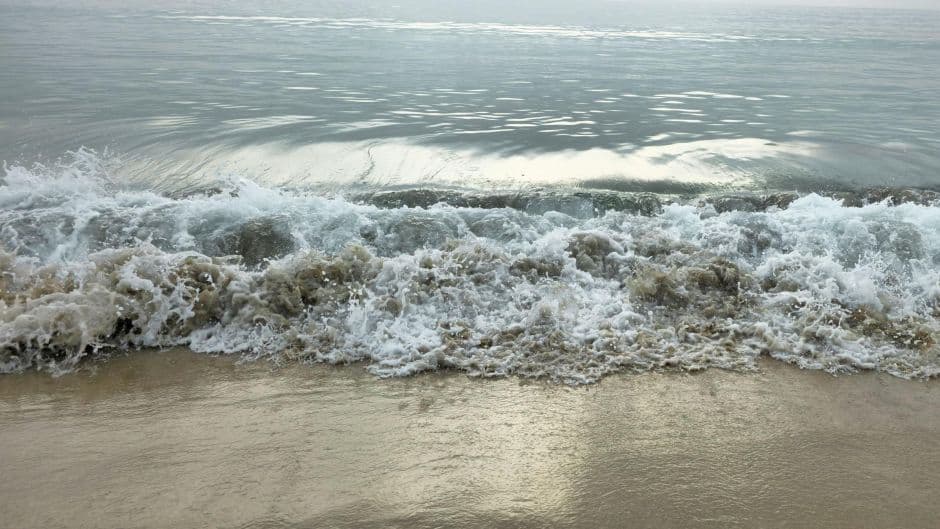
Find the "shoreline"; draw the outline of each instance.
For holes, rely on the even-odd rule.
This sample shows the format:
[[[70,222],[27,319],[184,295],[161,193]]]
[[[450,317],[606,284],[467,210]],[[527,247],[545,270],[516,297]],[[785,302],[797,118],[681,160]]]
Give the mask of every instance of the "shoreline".
[[[246,363],[175,349],[113,358],[95,371],[54,378],[38,373],[0,377],[0,445],[5,478],[0,485],[0,510],[14,527],[275,527],[619,527],[623,525],[670,527],[930,527],[934,520],[933,493],[940,488],[940,450],[934,441],[940,433],[940,384],[869,372],[839,377],[764,360],[756,373],[727,372],[614,374],[593,385],[576,387],[514,378],[478,380],[456,373],[430,373],[407,378],[378,380],[359,366],[291,365],[275,367],[263,362]]]
[[[607,381],[647,376],[699,376],[715,371],[728,374],[745,376],[764,375],[781,370],[836,380],[849,377],[875,377],[909,383],[940,384],[940,376],[918,376],[904,377],[885,370],[855,367],[853,371],[839,372],[803,366],[767,353],[759,355],[752,366],[724,367],[719,365],[689,368],[682,365],[645,368],[625,368],[605,374],[593,381],[572,383],[542,375],[533,377],[517,373],[484,375],[453,367],[434,368],[400,376],[383,376],[370,372],[368,368],[374,361],[363,359],[337,363],[302,358],[267,356],[252,358],[236,353],[197,352],[184,345],[158,348],[148,347],[125,349],[120,352],[91,357],[80,362],[67,371],[55,375],[47,369],[41,370],[31,367],[20,372],[0,373],[0,391],[5,380],[14,380],[20,377],[33,377],[44,378],[57,387],[64,381],[70,382],[102,375],[112,375],[116,371],[123,373],[133,373],[165,364],[164,368],[172,364],[187,363],[186,357],[196,357],[195,364],[204,362],[219,369],[227,366],[236,371],[253,372],[258,369],[272,376],[279,372],[292,374],[309,370],[319,376],[335,373],[344,376],[361,376],[379,383],[410,380],[428,377],[445,378],[465,378],[469,381],[514,381],[522,385],[536,384],[574,388],[595,388]],[[143,366],[135,369],[134,362],[142,362]],[[35,381],[30,378],[27,386]]]

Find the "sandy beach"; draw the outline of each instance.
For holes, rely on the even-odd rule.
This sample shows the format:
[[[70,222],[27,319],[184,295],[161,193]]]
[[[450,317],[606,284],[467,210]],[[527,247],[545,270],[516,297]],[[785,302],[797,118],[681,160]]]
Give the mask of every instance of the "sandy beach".
[[[764,360],[758,373],[656,373],[611,376],[592,386],[574,387],[515,379],[478,380],[453,373],[378,381],[358,366],[242,364],[180,350],[132,353],[58,379],[35,373],[0,377],[0,525],[13,528],[278,527],[931,527],[935,525],[940,463],[940,383],[903,380],[874,373],[835,377]]]

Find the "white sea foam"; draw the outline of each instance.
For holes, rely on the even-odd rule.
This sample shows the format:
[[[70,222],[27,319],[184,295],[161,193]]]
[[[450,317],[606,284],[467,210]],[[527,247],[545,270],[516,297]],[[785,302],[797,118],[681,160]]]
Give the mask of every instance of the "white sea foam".
[[[735,197],[662,206],[652,197],[576,194],[528,194],[503,199],[482,195],[474,199],[418,190],[354,201],[263,187],[246,181],[223,185],[218,193],[177,198],[125,189],[108,178],[108,163],[84,150],[57,167],[8,167],[0,184],[0,371],[12,372],[33,367],[61,371],[114,348],[186,345],[197,351],[325,362],[365,361],[378,376],[395,376],[451,367],[477,376],[543,376],[571,383],[587,383],[611,372],[666,367],[752,369],[760,354],[831,373],[874,368],[907,378],[940,375],[937,316],[940,305],[940,207],[915,203],[844,206],[839,199],[813,195],[762,204]],[[393,204],[399,200],[451,201],[426,208]]]

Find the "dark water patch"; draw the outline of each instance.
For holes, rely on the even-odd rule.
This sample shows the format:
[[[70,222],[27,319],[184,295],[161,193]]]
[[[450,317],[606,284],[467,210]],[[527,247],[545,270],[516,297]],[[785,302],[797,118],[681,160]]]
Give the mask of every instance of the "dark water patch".
[[[633,213],[648,216],[654,215],[662,211],[662,197],[649,193],[629,193],[594,191],[529,191],[513,193],[492,193],[445,191],[429,189],[385,191],[353,195],[349,198],[357,202],[366,203],[389,209],[404,207],[428,208],[438,204],[461,208],[498,209],[505,208],[518,210],[530,214],[539,215],[552,211],[559,212],[577,218],[586,218],[602,215],[608,211]]]

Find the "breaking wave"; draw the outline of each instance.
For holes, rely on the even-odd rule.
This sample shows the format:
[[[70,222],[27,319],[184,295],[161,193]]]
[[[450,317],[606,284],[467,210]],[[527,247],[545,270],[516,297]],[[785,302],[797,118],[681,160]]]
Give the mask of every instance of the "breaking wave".
[[[872,368],[906,378],[940,375],[940,210],[935,193],[906,190],[873,190],[849,195],[745,195],[687,198],[592,191],[499,194],[428,190],[387,191],[344,197],[326,197],[239,181],[205,194],[175,197],[122,187],[109,181],[102,159],[81,150],[61,166],[6,167],[0,187],[0,373],[36,368],[59,373],[118,349],[181,346],[201,352],[332,363],[365,362],[377,376],[400,376],[435,369],[456,369],[477,376],[545,377],[569,383],[589,383],[618,370],[727,368],[750,370],[762,354],[802,367],[840,373]]]

